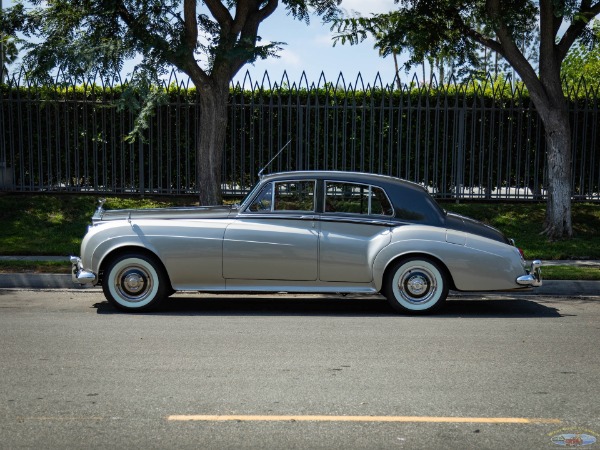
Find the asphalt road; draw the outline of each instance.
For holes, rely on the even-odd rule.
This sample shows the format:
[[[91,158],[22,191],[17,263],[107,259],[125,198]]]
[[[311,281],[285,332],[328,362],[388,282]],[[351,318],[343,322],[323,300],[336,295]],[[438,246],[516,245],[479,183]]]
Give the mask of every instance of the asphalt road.
[[[275,296],[217,297],[202,295],[177,295],[163,313],[125,314],[112,309],[97,291],[26,291],[0,290],[0,448],[134,448],[271,449],[506,448],[555,448],[552,438],[579,433],[599,440],[586,448],[600,448],[600,297],[487,296],[453,297],[441,315],[426,317],[395,316],[384,301],[367,297]]]

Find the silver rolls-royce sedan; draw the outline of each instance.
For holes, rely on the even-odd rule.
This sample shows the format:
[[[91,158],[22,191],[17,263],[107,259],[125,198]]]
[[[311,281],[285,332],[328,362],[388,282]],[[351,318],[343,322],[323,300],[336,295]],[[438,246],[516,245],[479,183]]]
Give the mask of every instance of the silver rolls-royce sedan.
[[[521,251],[498,230],[471,219],[444,211],[422,186],[392,177],[360,173],[321,171],[275,173],[262,178],[241,205],[137,210],[104,210],[101,205],[93,216],[92,225],[81,243],[81,257],[72,257],[74,283],[100,285],[108,301],[121,310],[139,311],[154,309],[176,291],[236,292],[371,293],[382,293],[396,311],[414,313],[432,312],[442,306],[450,289],[460,291],[483,291],[520,289],[542,285],[540,263],[536,260],[527,268]]]

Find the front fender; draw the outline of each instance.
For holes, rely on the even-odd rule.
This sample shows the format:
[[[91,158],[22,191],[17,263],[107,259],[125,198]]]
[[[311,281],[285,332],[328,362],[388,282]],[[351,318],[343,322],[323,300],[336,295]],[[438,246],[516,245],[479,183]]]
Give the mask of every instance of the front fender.
[[[82,243],[81,252],[81,257],[83,266],[98,275],[102,264],[108,255],[120,248],[131,247],[139,247],[160,256],[157,250],[151,241],[145,237],[140,228],[134,224],[113,222],[104,224],[90,228]]]
[[[128,247],[137,247],[153,253],[158,257],[166,270],[173,288],[181,290],[206,288],[223,289],[225,285],[222,270],[223,235],[226,227],[231,221],[218,219],[203,219],[201,220],[147,220],[129,223],[128,221],[112,221],[92,227],[84,238],[81,249],[83,266],[97,275],[107,255],[121,248]]]

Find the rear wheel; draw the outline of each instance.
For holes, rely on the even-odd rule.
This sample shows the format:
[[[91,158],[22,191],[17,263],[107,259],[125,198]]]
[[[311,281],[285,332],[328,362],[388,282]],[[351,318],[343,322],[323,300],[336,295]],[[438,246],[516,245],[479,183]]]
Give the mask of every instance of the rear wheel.
[[[109,262],[103,277],[102,286],[104,294],[108,301],[119,309],[127,311],[145,311],[157,308],[163,300],[172,291],[166,274],[161,264],[154,258],[144,254],[136,253],[128,253],[120,256]]]
[[[443,304],[447,297],[449,289],[444,269],[436,262],[427,258],[416,257],[400,261],[391,267],[384,282],[383,292],[391,306],[398,312],[417,314],[430,313],[440,308]]]

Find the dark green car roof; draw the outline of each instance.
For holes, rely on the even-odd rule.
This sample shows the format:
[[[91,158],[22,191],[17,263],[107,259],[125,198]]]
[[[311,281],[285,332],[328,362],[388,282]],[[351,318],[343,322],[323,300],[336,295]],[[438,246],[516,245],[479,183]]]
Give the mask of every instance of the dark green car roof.
[[[267,182],[306,179],[313,179],[342,182],[350,182],[381,187],[388,195],[394,209],[395,218],[403,221],[416,222],[437,226],[442,226],[444,222],[444,212],[423,186],[406,180],[390,176],[358,172],[330,171],[293,171],[270,174],[263,177],[262,183]]]

